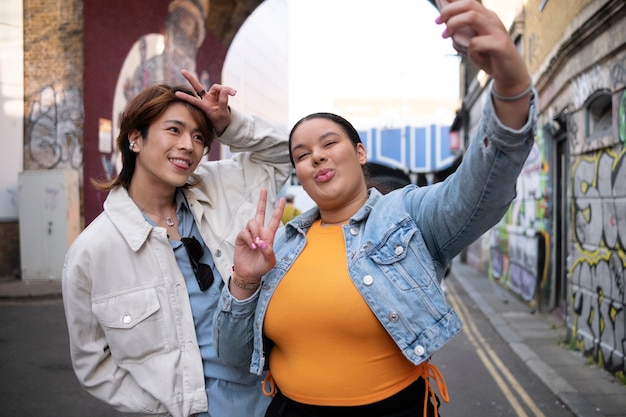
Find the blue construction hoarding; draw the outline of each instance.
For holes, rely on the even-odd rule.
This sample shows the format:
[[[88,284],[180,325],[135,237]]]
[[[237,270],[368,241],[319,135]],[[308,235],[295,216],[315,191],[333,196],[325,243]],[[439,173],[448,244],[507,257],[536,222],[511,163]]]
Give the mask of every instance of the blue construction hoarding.
[[[359,130],[358,132],[368,152],[368,161],[377,163],[415,173],[432,173],[444,170],[450,167],[459,156],[461,151],[461,147],[458,132],[451,132],[449,126],[431,124],[426,126],[407,126],[395,128],[372,128],[368,130]]]

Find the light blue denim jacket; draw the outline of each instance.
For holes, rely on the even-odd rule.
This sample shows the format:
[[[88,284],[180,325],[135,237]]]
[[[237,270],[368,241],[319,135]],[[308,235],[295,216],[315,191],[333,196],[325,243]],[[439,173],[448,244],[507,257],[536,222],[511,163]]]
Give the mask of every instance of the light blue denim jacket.
[[[444,182],[422,188],[411,185],[383,196],[375,189],[370,189],[367,201],[343,228],[349,274],[364,299],[408,360],[417,365],[427,359],[459,331],[462,324],[456,313],[447,303],[439,285],[448,261],[499,221],[515,196],[516,180],[533,144],[537,111],[537,95],[535,91],[528,121],[521,130],[512,130],[502,125],[495,115],[491,99],[486,105],[475,137],[457,171]],[[319,216],[319,211],[315,208],[293,220],[277,232],[274,244],[277,264],[264,278],[261,288],[249,299],[239,300],[232,297],[225,285],[214,322],[214,338],[220,359],[233,365],[250,364],[250,372],[262,374],[268,352],[264,351],[262,329],[267,306],[278,284],[305,246],[307,230]]]

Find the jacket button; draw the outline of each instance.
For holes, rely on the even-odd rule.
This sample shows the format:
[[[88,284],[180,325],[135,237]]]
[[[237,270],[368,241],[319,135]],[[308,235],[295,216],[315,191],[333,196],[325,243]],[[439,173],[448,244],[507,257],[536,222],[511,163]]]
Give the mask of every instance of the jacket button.
[[[396,255],[400,255],[402,254],[404,249],[403,248],[402,246],[396,246],[394,250],[395,254]]]
[[[396,312],[394,311],[389,314],[389,320],[394,323],[398,321],[399,319],[399,314]]]
[[[124,324],[128,324],[131,323],[132,320],[130,315],[129,314],[125,314],[123,317],[123,322]]]
[[[217,249],[215,252],[215,256],[218,257],[220,257],[222,253],[220,249]]]
[[[423,346],[419,345],[414,348],[414,353],[419,356],[423,356],[425,352],[425,350]]]
[[[366,275],[363,279],[363,283],[368,286],[372,284],[373,282],[373,277],[370,275]]]
[[[354,227],[353,226],[350,230],[350,233],[354,236],[356,236],[358,233],[358,228]]]

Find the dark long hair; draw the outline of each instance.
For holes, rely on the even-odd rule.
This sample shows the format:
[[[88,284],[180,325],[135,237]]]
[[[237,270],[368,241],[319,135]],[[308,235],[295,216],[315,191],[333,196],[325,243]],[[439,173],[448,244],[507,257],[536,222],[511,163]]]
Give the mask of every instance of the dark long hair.
[[[120,132],[115,142],[122,158],[122,170],[115,179],[108,181],[102,181],[92,178],[91,183],[97,189],[106,191],[121,186],[128,187],[133,177],[136,165],[136,153],[129,148],[129,134],[137,129],[141,134],[142,138],[147,138],[150,124],[157,119],[174,103],[182,103],[188,108],[194,121],[198,124],[200,132],[205,140],[204,146],[208,151],[213,140],[213,128],[211,122],[202,110],[174,95],[178,91],[195,96],[193,91],[184,87],[173,87],[166,85],[156,85],[145,89],[127,104],[120,118]]]

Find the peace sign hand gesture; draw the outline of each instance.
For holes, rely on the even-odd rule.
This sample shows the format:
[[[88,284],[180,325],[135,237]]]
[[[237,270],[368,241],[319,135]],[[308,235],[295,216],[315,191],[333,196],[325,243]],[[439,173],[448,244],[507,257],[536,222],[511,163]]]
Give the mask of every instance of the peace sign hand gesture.
[[[255,217],[247,222],[246,226],[237,236],[235,243],[234,264],[229,288],[232,296],[238,299],[249,298],[257,289],[263,276],[275,265],[276,261],[273,245],[275,234],[281,223],[281,219],[285,204],[285,200],[281,198],[278,203],[267,226],[264,225],[267,200],[267,190],[261,189]]]

